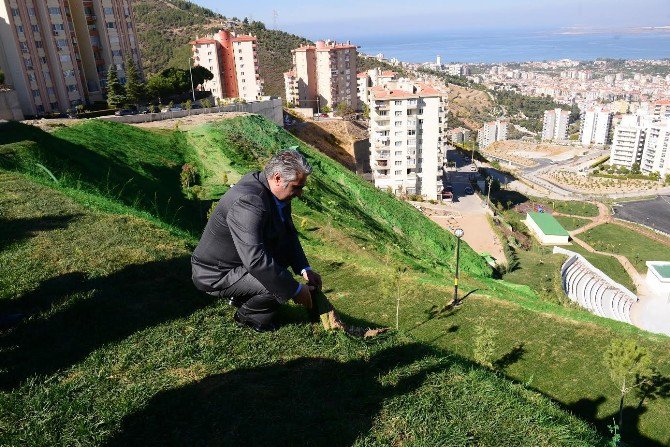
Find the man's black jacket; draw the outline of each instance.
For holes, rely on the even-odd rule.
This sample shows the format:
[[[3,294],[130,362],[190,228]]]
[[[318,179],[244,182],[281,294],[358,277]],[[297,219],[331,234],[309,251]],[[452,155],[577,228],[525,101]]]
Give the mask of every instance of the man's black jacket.
[[[284,302],[293,297],[298,287],[298,283],[286,268],[290,266],[296,274],[309,265],[298,239],[297,232],[292,221],[290,202],[283,208],[284,218],[283,223],[264,172],[248,173],[222,197],[208,221],[200,241],[192,256],[192,279],[197,288],[206,292],[212,292],[224,289],[237,281],[247,272],[251,274],[272,293]]]

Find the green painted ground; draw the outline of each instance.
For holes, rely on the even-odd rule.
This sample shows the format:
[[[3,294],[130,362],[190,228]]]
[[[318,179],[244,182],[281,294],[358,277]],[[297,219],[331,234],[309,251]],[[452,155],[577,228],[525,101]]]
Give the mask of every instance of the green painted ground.
[[[549,301],[529,288],[491,279],[487,266],[467,248],[461,253],[464,270],[461,293],[472,292],[457,309],[444,309],[452,296],[453,238],[404,203],[378,191],[303,145],[315,169],[304,198],[294,209],[294,218],[313,266],[324,274],[326,291],[349,322],[393,326],[398,298],[401,331],[373,341],[353,340],[306,324],[301,309],[288,308],[283,318],[290,323],[275,334],[258,335],[234,327],[228,306],[197,293],[190,283],[188,259],[210,204],[187,199],[178,184],[182,162],[200,162],[191,134],[165,132],[154,134],[111,123],[92,122],[44,136],[22,126],[0,134],[0,206],[3,232],[0,236],[0,314],[22,312],[30,316],[11,331],[0,334],[0,405],[0,444],[41,445],[164,444],[225,443],[255,442],[266,445],[269,436],[281,436],[288,444],[365,445],[602,445],[603,440],[559,406],[595,423],[604,434],[618,403],[615,387],[603,372],[599,353],[613,338],[634,337],[651,350],[662,377],[669,376],[668,340]],[[300,143],[276,126],[256,117],[233,119],[192,131],[198,137],[210,132],[223,156],[218,160],[240,174],[262,163],[272,150]],[[668,397],[662,394],[628,398],[623,438],[641,445],[663,445],[670,436]],[[472,364],[475,326],[487,326],[497,330],[493,358],[496,375]],[[126,163],[119,141],[130,147],[136,131],[143,142],[156,141]],[[528,264],[518,275],[539,277],[544,260],[537,252],[537,269]],[[34,163],[46,165],[61,181],[57,186]],[[89,147],[78,131],[89,133],[97,145]],[[410,269],[399,277],[394,273],[400,265]],[[269,410],[260,414],[256,409],[269,402]],[[549,396],[558,407],[536,392]]]

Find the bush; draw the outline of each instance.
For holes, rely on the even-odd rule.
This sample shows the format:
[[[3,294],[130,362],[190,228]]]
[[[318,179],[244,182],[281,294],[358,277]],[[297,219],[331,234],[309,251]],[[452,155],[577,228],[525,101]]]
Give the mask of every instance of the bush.
[[[3,71],[1,69],[0,72],[0,85],[4,84],[5,79],[5,75]]]

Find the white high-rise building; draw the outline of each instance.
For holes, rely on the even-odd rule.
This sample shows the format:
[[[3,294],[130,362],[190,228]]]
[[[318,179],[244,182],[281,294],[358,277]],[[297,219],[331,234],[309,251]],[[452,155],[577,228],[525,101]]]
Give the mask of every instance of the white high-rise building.
[[[375,186],[382,189],[389,189],[397,194],[419,194],[428,199],[437,199],[438,193],[442,188],[442,168],[447,146],[447,93],[427,84],[402,80],[370,88],[369,96],[370,114],[370,162]]]
[[[398,79],[397,73],[393,71],[383,71],[379,68],[376,68],[357,74],[357,86],[358,106],[357,108],[362,109],[362,104],[368,104],[369,99],[368,95],[370,87],[379,86]]]
[[[636,163],[641,163],[642,153],[645,146],[646,130],[652,123],[651,117],[643,115],[625,115],[614,130],[613,140],[610,153],[610,164],[620,166],[624,166],[630,169]]]
[[[293,50],[293,68],[284,75],[287,102],[295,104],[301,107],[310,107],[316,110],[320,110],[327,106],[333,109],[340,103],[344,103],[353,108],[358,108],[356,68],[357,47],[348,42],[343,44],[331,41],[317,41],[315,45],[303,46]]]
[[[663,178],[670,173],[670,120],[657,121],[648,126],[645,131],[646,135],[640,163],[640,169],[642,173],[647,174],[657,172]]]
[[[480,148],[484,148],[497,141],[503,141],[507,140],[508,128],[508,122],[504,120],[496,120],[498,121],[484,123],[483,127],[478,132],[477,139]]]
[[[544,112],[544,116],[542,134],[542,141],[550,141],[554,140],[559,141],[567,139],[567,134],[570,112],[559,108],[552,110],[548,110]]]
[[[587,146],[591,144],[604,145],[608,143],[608,138],[611,126],[613,114],[609,111],[605,111],[600,108],[596,108],[592,109],[588,109],[584,114],[582,121],[580,138],[582,145]]]

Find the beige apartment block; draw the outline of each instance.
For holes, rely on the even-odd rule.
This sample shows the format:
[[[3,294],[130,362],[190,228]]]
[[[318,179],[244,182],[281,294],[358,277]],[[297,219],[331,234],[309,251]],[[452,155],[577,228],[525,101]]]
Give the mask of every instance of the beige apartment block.
[[[356,108],[362,109],[363,104],[368,104],[369,100],[368,94],[371,87],[383,85],[389,82],[398,80],[398,73],[393,71],[383,71],[379,68],[376,68],[357,74],[357,90],[358,104]]]
[[[503,141],[507,140],[508,132],[508,121],[502,120],[496,120],[496,121],[484,123],[482,127],[478,131],[477,139],[478,141],[479,147],[484,148],[497,141]]]
[[[568,111],[559,108],[552,110],[548,110],[544,112],[544,116],[542,134],[542,141],[560,141],[567,140],[567,134],[570,112]]]
[[[214,98],[240,98],[250,101],[257,100],[263,93],[263,86],[260,78],[257,51],[257,38],[249,35],[238,35],[226,30],[220,30],[216,34],[190,42],[193,48],[193,66],[202,66],[208,69],[214,76],[212,80],[205,82],[202,88],[211,91]]]
[[[288,72],[284,73],[286,96],[287,101],[300,107],[309,107],[319,112],[325,105],[333,109],[340,103],[344,103],[353,108],[358,108],[356,73],[356,63],[357,47],[349,43],[340,44],[333,41],[317,41],[315,45],[308,45],[292,50],[293,58],[293,68]]]
[[[107,71],[110,65],[116,65],[120,81],[125,82],[125,59],[130,56],[141,70],[139,47],[136,37],[130,0],[0,0],[0,67],[6,74],[6,82],[16,90],[23,113],[28,116],[64,112],[77,106],[103,100]]]
[[[370,116],[370,162],[375,186],[381,189],[388,189],[397,194],[418,194],[428,199],[436,199],[442,188],[442,170],[447,147],[447,92],[426,84],[402,80],[371,88],[369,94]]]

